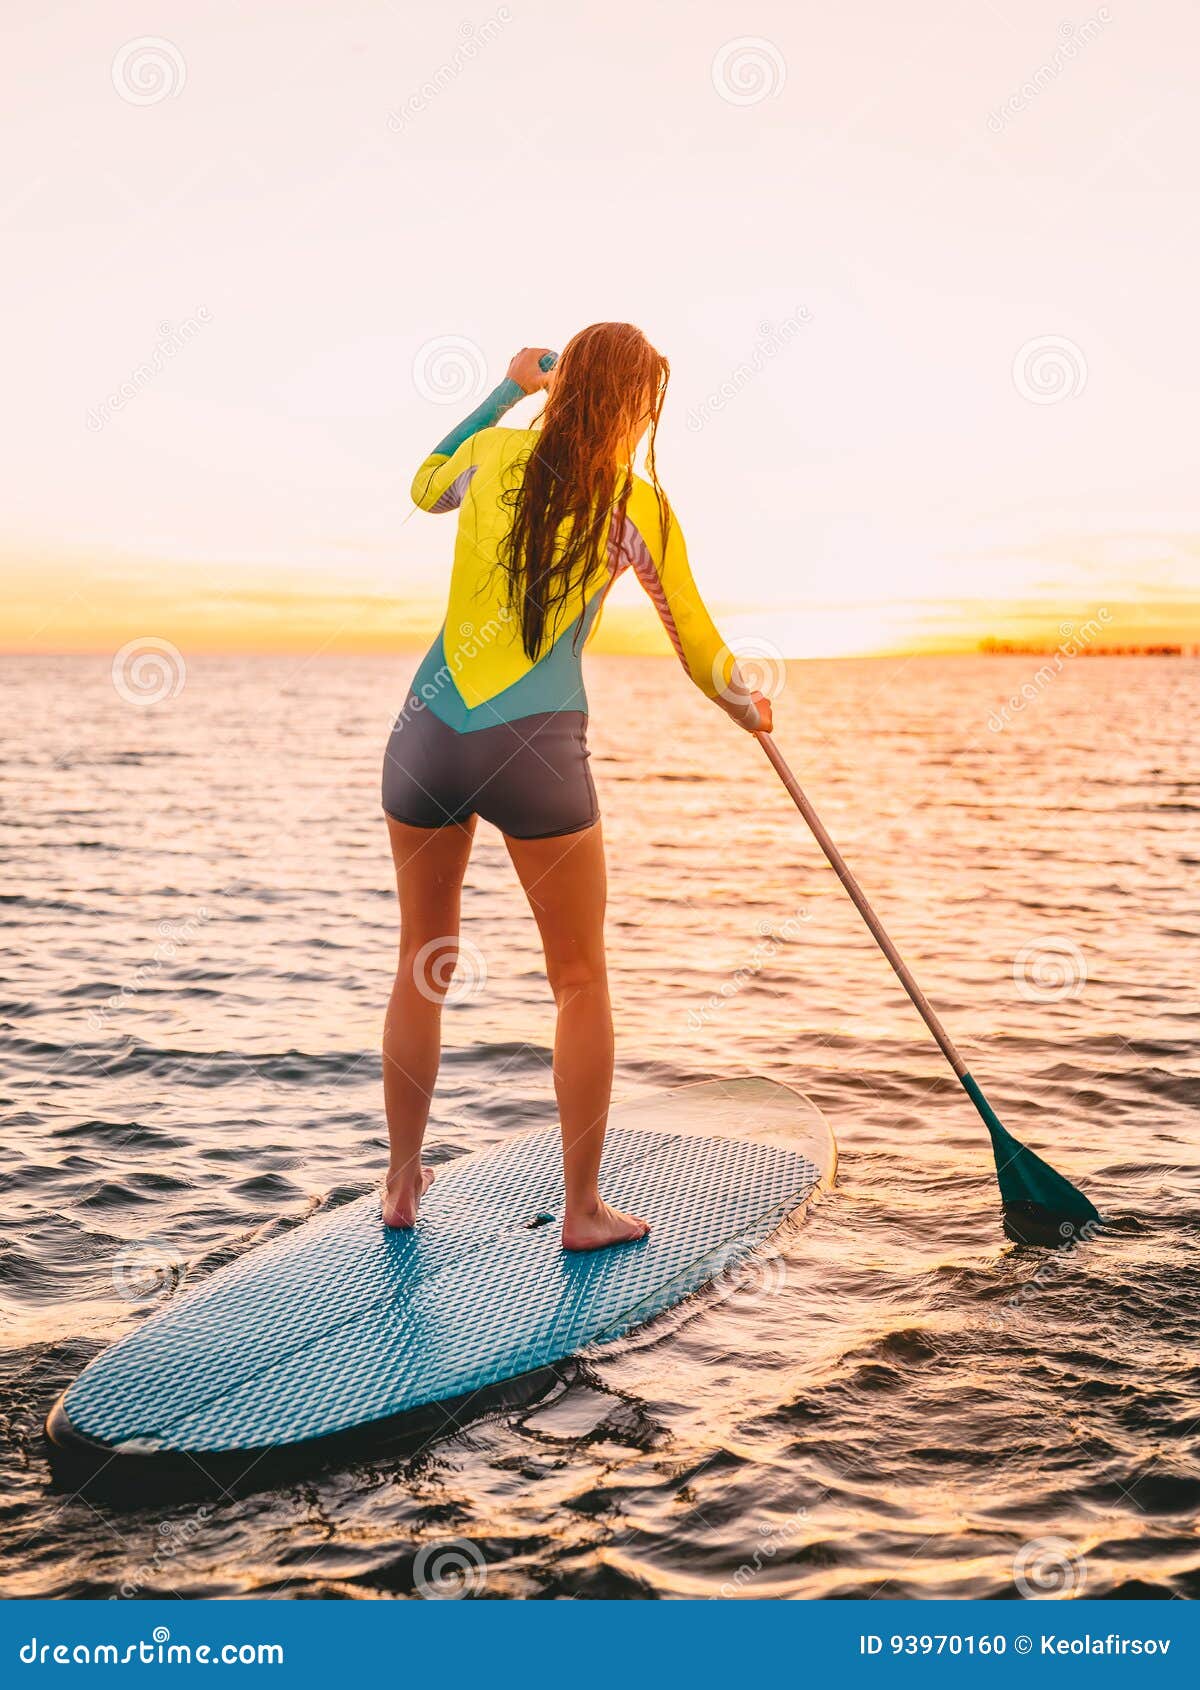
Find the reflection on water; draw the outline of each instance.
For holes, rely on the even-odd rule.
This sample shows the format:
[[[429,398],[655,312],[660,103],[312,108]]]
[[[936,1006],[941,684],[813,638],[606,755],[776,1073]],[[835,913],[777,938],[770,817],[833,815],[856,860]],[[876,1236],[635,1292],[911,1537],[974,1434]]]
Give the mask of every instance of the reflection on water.
[[[496,1596],[1199,1594],[1195,1268],[1197,1047],[1200,669],[1184,660],[1077,660],[1003,718],[1037,661],[1016,657],[792,664],[776,713],[780,744],[1009,1127],[1080,1183],[1116,1223],[1101,1239],[1053,1257],[1004,1243],[985,1133],[755,746],[695,695],[668,660],[591,659],[592,743],[611,861],[610,924],[621,1093],[753,1070],[802,1086],[839,1135],[840,1182],[763,1271],[614,1348],[573,1362],[543,1396],[425,1443],[235,1499],[114,1516],[52,1490],[37,1432],[44,1410],[86,1360],[156,1303],[274,1231],[367,1190],[382,1163],[376,1043],[396,938],[391,873],[377,803],[381,749],[412,662],[195,659],[154,706],[119,694],[103,659],[6,660],[0,674],[6,934],[4,1139],[0,1160],[0,1364],[10,1426],[0,1547],[10,1594],[392,1595],[446,1586]],[[551,1010],[531,924],[496,835],[481,829],[465,902],[465,928],[480,954],[446,1018],[447,1049],[430,1139],[444,1158],[551,1119]]]

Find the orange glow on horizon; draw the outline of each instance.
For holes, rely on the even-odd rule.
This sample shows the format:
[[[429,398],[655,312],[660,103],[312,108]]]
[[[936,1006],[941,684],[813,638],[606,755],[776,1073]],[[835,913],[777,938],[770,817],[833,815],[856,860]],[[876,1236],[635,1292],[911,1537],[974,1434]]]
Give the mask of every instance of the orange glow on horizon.
[[[386,654],[424,650],[442,622],[443,604],[429,595],[391,593],[375,582],[331,584],[327,574],[296,575],[285,570],[209,568],[191,564],[149,568],[142,562],[84,562],[42,558],[0,564],[0,588],[7,607],[0,649],[13,655],[113,651],[132,638],[159,636],[187,651],[221,653]],[[913,600],[878,603],[822,603],[791,607],[712,603],[713,614],[730,645],[767,643],[785,657],[812,658],[951,654],[977,651],[986,639],[1052,649],[1074,628],[1090,627],[1082,643],[1103,646],[1181,645],[1187,652],[1200,648],[1200,604],[1188,600],[1108,603],[1104,607],[1075,603]],[[652,607],[625,584],[606,607],[591,650],[626,655],[668,655],[671,649]]]

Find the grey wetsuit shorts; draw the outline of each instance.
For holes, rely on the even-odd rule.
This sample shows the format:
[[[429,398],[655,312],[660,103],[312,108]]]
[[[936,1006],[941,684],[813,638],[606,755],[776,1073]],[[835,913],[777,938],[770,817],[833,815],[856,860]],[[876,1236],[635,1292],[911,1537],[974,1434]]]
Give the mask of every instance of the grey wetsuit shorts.
[[[394,725],[385,753],[381,799],[386,814],[403,823],[424,829],[464,822],[476,814],[513,838],[530,839],[566,835],[592,826],[600,816],[588,763],[587,714],[579,711],[547,712],[460,733],[441,720],[413,694]]]

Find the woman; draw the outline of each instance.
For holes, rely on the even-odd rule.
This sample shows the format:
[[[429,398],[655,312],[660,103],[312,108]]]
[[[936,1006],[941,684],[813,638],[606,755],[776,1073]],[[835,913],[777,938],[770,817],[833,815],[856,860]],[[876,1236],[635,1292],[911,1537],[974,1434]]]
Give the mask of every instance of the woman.
[[[390,1227],[411,1228],[432,1175],[419,1158],[440,1056],[440,1011],[457,955],[461,888],[478,816],[498,826],[538,924],[557,1014],[553,1072],[563,1140],[566,1250],[589,1250],[643,1237],[648,1224],[607,1206],[597,1186],[613,1074],[613,1038],[604,949],[605,862],[597,802],[588,767],[581,654],[610,583],[629,566],[646,588],[692,681],[748,731],[771,728],[769,704],[746,688],[694,586],[681,533],[658,483],[653,448],[670,368],[633,325],[603,322],[576,334],[549,376],[546,349],[526,348],[511,361],[506,379],[422,464],[413,483],[412,500],[427,512],[459,511],[447,620],[420,667],[386,750],[382,787],[401,905],[400,955],[383,1041],[385,1100],[391,1148],[382,1215]],[[549,398],[537,429],[495,427],[516,399],[544,387]],[[647,480],[633,473],[633,455],[648,429]]]

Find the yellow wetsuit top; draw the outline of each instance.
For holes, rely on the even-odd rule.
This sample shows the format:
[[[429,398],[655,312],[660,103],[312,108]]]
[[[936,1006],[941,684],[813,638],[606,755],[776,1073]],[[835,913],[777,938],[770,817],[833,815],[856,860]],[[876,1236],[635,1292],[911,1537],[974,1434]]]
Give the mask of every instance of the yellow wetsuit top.
[[[524,394],[517,383],[506,379],[419,467],[412,486],[413,502],[426,512],[459,512],[447,619],[412,683],[415,696],[440,719],[458,732],[468,732],[550,711],[587,711],[580,660],[607,585],[631,567],[653,602],[683,666],[696,685],[737,719],[754,723],[754,707],[731,652],[714,625],[694,583],[680,526],[672,515],[664,545],[658,497],[649,483],[636,475],[623,514],[615,511],[605,547],[548,629],[544,651],[534,660],[524,651],[519,617],[509,611],[499,551],[512,520],[504,495],[512,487],[538,438],[537,430],[494,427],[496,421]]]

